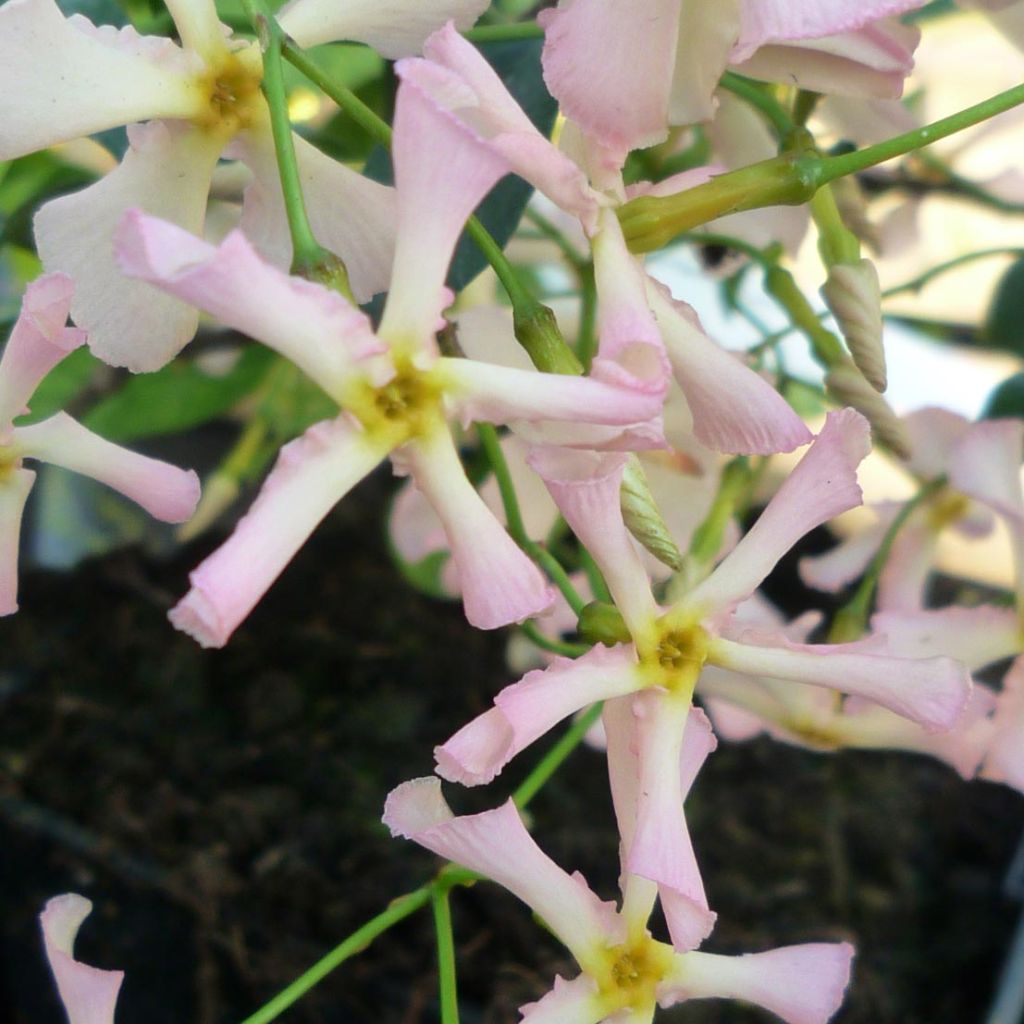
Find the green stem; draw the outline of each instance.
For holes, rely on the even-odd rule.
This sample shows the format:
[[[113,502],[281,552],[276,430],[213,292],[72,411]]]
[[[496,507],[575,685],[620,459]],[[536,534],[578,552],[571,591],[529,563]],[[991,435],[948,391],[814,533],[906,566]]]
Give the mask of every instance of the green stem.
[[[324,263],[325,257],[329,255],[317,241],[310,225],[303,195],[289,116],[282,60],[284,35],[276,21],[266,9],[262,0],[242,0],[259,39],[263,58],[263,78],[261,87],[268,105],[274,146],[293,251],[293,271],[301,274]]]
[[[837,613],[830,629],[828,639],[830,643],[848,642],[860,638],[866,630],[868,619],[881,574],[890,556],[892,548],[899,533],[914,511],[946,484],[946,477],[939,477],[924,485],[900,510],[889,526],[878,549],[853,596]]]
[[[432,886],[431,899],[435,927],[438,962],[439,986],[442,1024],[459,1024],[457,989],[457,977],[454,941],[449,898],[451,885],[439,883]]]
[[[498,485],[504,510],[508,532],[520,547],[544,570],[559,589],[574,612],[578,615],[585,603],[576,590],[564,569],[555,557],[541,545],[529,537],[524,524],[513,482],[495,429],[491,424],[477,423],[476,430],[482,446]]]
[[[981,250],[961,255],[932,267],[912,279],[891,287],[882,292],[882,297],[886,298],[908,291],[916,292],[920,290],[932,280],[959,266],[978,260],[999,256],[1013,256],[1019,258],[1024,257],[1024,249],[1017,247],[1002,247]]]
[[[476,216],[470,216],[465,229],[493,269],[508,295],[513,307],[517,337],[539,369],[550,372],[580,374],[582,368],[561,334],[550,310],[530,294],[520,281],[500,246]],[[282,55],[384,147],[391,149],[392,129],[353,92],[330,78],[291,40],[283,40]]]
[[[383,911],[358,929],[255,1013],[244,1020],[241,1024],[269,1024],[341,964],[354,955],[362,951],[377,937],[430,902],[432,897],[433,882],[396,899]]]
[[[794,122],[788,111],[770,92],[764,85],[728,70],[722,77],[719,84],[723,88],[731,92],[759,111],[770,124],[777,138],[781,141],[794,129]]]
[[[823,181],[827,182],[839,177],[858,172],[886,161],[929,145],[941,139],[979,123],[1024,103],[1024,84],[1020,84],[963,110],[922,127],[899,135],[880,143],[849,153],[823,159]]]
[[[466,39],[476,44],[496,42],[526,40],[543,38],[545,32],[535,21],[510,24],[479,26],[468,30],[462,33]]]
[[[548,751],[514,792],[513,797],[516,806],[521,810],[525,808],[537,793],[583,739],[586,734],[600,716],[602,704],[595,704],[573,722],[552,748]]]
[[[520,624],[520,628],[524,635],[536,646],[543,650],[566,657],[574,658],[583,655],[591,649],[590,645],[553,640],[544,635],[536,624],[531,619]]]

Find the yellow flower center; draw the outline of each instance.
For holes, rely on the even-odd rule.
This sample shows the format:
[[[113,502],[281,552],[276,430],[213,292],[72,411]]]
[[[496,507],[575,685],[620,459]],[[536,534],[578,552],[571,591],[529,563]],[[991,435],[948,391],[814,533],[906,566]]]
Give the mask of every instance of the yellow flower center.
[[[358,381],[343,398],[342,405],[359,420],[369,436],[381,437],[394,447],[415,437],[424,435],[436,426],[442,415],[441,401],[443,388],[435,373],[418,369],[408,360],[402,359],[397,362],[395,375],[384,385],[375,387],[366,380]]]
[[[646,672],[649,686],[659,686],[671,692],[686,695],[691,695],[707,657],[710,639],[707,632],[698,622],[688,618],[681,618],[678,613],[671,612],[654,622],[649,636],[637,643],[641,664]]]
[[[203,111],[194,121],[209,131],[229,137],[251,126],[254,120],[263,116],[263,105],[260,93],[262,66],[257,47],[253,46],[234,52],[226,51],[216,63],[210,64],[201,76],[198,83],[205,102]]]
[[[598,984],[603,1014],[608,1015],[623,1009],[646,1010],[654,1007],[657,986],[669,972],[673,956],[672,946],[654,940],[648,933],[638,938],[603,951],[595,978]]]
[[[965,517],[969,510],[970,500],[966,495],[952,490],[943,489],[928,506],[928,525],[936,534]]]

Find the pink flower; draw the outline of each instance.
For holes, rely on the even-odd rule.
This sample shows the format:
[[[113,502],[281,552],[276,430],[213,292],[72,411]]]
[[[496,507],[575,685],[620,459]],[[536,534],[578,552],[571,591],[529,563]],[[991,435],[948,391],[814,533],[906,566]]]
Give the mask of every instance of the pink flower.
[[[92,902],[78,894],[66,894],[50,899],[39,916],[47,958],[70,1024],[113,1024],[117,998],[124,972],[103,970],[88,966],[74,959],[73,950],[75,939],[82,923],[92,910]]]
[[[266,104],[260,92],[261,60],[257,44],[227,40],[212,0],[170,0],[168,6],[183,44],[91,23],[80,15],[65,19],[53,0],[9,0],[0,10],[0,161],[119,125],[129,125],[129,148],[120,166],[94,185],[44,204],[34,221],[38,248],[46,269],[64,271],[76,281],[73,318],[90,332],[89,344],[103,360],[135,370],[154,370],[172,358],[195,333],[198,314],[188,305],[121,276],[114,261],[112,236],[124,210],[137,207],[170,220],[194,234],[202,233],[211,177],[222,153],[245,161],[256,179],[245,195],[242,224],[264,253],[287,266],[290,248]],[[356,295],[365,300],[383,287],[391,257],[394,213],[392,191],[352,171],[294,137],[311,223],[321,243],[345,259]],[[393,0],[385,5],[358,0],[340,5],[322,0],[295,0],[281,15],[284,28],[304,46],[344,38],[380,45],[390,57],[415,52],[429,32],[452,17],[467,27],[486,6],[485,0]]]
[[[27,287],[19,316],[0,359],[0,616],[17,611],[17,567],[20,525],[25,504],[36,474],[22,465],[25,458],[49,462],[91,477],[121,492],[156,518],[169,522],[183,522],[191,516],[199,499],[199,484],[196,474],[135,453],[100,438],[63,412],[27,426],[16,426],[13,421],[27,411],[26,405],[46,374],[85,340],[85,332],[65,326],[72,294],[72,283],[60,273],[41,277]]]
[[[231,539],[192,574],[192,589],[172,613],[172,621],[205,645],[222,646],[330,508],[389,453],[401,472],[409,472],[438,515],[451,546],[468,619],[481,628],[494,628],[540,613],[550,605],[553,594],[538,570],[503,529],[465,477],[446,419],[454,414],[464,422],[579,420],[627,427],[659,416],[660,395],[590,379],[537,373],[439,356],[434,336],[450,296],[443,281],[456,242],[469,213],[507,168],[503,160],[454,118],[432,106],[415,83],[403,80],[396,107],[394,153],[398,229],[390,291],[379,329],[340,296],[317,285],[289,277],[260,260],[239,232],[216,249],[173,226],[135,212],[128,215],[119,234],[119,257],[126,272],[149,281],[270,345],[301,367],[345,412],[337,420],[317,425],[283,451],[260,496]]]
[[[424,778],[405,783],[389,794],[383,818],[393,834],[409,838],[435,853],[491,878],[526,903],[569,950],[582,971],[573,981],[556,978],[553,989],[538,1002],[521,1007],[523,1024],[597,1024],[601,1021],[651,1021],[657,1005],[668,1007],[693,998],[734,998],[756,1003],[792,1024],[824,1024],[839,1007],[848,979],[853,950],[851,945],[815,943],[734,957],[698,952],[680,952],[652,937],[646,926],[646,914],[632,914],[625,904],[621,911],[596,897],[578,873],[569,875],[546,856],[529,835],[511,801],[498,808],[471,816],[454,816],[443,799],[437,778]]]

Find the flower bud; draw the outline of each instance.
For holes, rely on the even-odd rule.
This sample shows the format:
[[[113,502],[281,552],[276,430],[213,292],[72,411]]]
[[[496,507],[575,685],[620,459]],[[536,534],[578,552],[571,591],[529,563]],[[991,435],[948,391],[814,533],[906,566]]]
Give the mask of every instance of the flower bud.
[[[621,509],[625,525],[632,535],[656,558],[671,569],[677,571],[682,567],[683,557],[668,528],[652,495],[642,466],[635,455],[631,455],[624,467],[620,497]]]
[[[873,263],[866,258],[853,263],[840,263],[830,267],[827,280],[822,289],[823,298],[836,319],[855,363],[869,383],[879,392],[884,392],[887,385],[886,366],[882,334],[881,293],[877,272]]]
[[[581,637],[591,642],[611,646],[621,643],[629,643],[632,638],[620,612],[613,605],[603,602],[595,601],[586,605],[579,614],[577,629]]]
[[[862,373],[852,362],[844,360],[831,368],[825,376],[826,389],[839,404],[850,406],[863,414],[870,421],[875,439],[890,448],[898,456],[905,459],[910,456],[911,444],[909,436],[904,425],[886,401],[865,379]]]

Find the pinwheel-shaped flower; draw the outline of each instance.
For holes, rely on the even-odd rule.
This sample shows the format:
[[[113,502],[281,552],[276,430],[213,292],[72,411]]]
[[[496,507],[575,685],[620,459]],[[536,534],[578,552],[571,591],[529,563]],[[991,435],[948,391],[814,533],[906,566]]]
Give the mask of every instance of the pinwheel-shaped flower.
[[[849,976],[853,948],[845,943],[813,943],[733,957],[693,951],[681,953],[652,937],[646,926],[646,915],[632,916],[599,899],[578,874],[569,875],[544,854],[526,830],[512,801],[477,815],[455,817],[444,800],[436,777],[405,782],[389,795],[383,819],[393,833],[411,839],[435,853],[494,880],[528,905],[568,949],[581,968],[581,975],[569,981],[557,977],[553,989],[538,1002],[521,1007],[523,1024],[598,1024],[601,1020],[645,1024],[652,1020],[657,1005],[668,1007],[692,998],[731,998],[757,1003],[791,1024],[824,1024],[839,1007]]]
[[[283,353],[319,384],[345,411],[339,419],[318,424],[285,448],[262,493],[231,539],[192,574],[193,589],[172,613],[172,620],[206,645],[222,645],[331,507],[390,452],[401,470],[410,472],[435,509],[448,534],[470,623],[489,629],[536,614],[549,606],[552,594],[538,570],[512,541],[465,477],[445,418],[454,413],[466,421],[564,420],[627,425],[658,417],[661,394],[628,389],[594,379],[521,371],[438,355],[434,335],[450,296],[443,283],[454,246],[469,213],[508,167],[469,130],[428,103],[416,86],[403,81],[396,104],[394,150],[398,227],[394,267],[387,303],[376,334],[365,314],[326,288],[284,274],[260,260],[242,234],[235,232],[217,249],[167,223],[136,213],[129,214],[118,237],[120,260],[126,272],[144,278]]]
[[[114,261],[112,235],[125,209],[141,208],[199,234],[203,226],[211,177],[222,153],[245,161],[255,178],[246,194],[243,225],[265,254],[286,265],[290,248],[266,104],[260,92],[262,65],[257,44],[228,39],[211,0],[169,0],[168,6],[183,44],[106,26],[96,27],[79,14],[66,20],[53,0],[9,0],[0,7],[0,161],[116,126],[129,125],[130,146],[120,166],[94,185],[43,205],[35,220],[37,244],[46,269],[66,272],[76,283],[72,317],[90,332],[89,345],[104,360],[136,370],[154,370],[174,356],[194,335],[198,317],[191,307],[121,277]],[[390,190],[346,168],[294,136],[311,223],[319,241],[344,259],[356,294],[362,301],[383,288],[391,255],[393,204]],[[281,16],[284,27],[304,46],[343,38],[368,42],[392,57],[415,53],[428,33],[451,17],[468,26],[486,6],[485,0],[418,0],[383,3],[295,0]]]
[[[65,327],[72,294],[72,283],[61,274],[42,276],[27,287],[20,314],[0,359],[0,616],[17,611],[17,567],[20,527],[24,506],[37,474],[23,466],[24,458],[44,461],[87,475],[123,493],[159,520],[182,523],[192,515],[199,497],[199,483],[196,474],[130,451],[100,438],[62,411],[36,424],[14,426],[43,377],[86,339],[84,330]]]
[[[635,548],[623,526],[618,499],[622,462],[616,455],[548,450],[535,452],[531,463],[543,476],[570,526],[597,562],[633,639],[611,648],[600,646],[574,661],[559,658],[548,669],[533,671],[495,697],[495,707],[470,723],[435,751],[438,772],[447,779],[473,785],[489,781],[510,759],[564,717],[595,702],[626,700],[645,725],[638,736],[641,783],[627,868],[686,902],[691,921],[681,920],[679,933],[694,931],[701,896],[677,871],[689,859],[677,763],[693,695],[705,665],[716,665],[742,674],[794,680],[866,698],[937,731],[952,728],[968,698],[971,684],[965,667],[947,657],[915,660],[892,657],[878,641],[823,646],[794,643],[778,632],[752,630],[734,616],[735,607],[754,592],[784,553],[809,530],[861,501],[855,468],[868,451],[868,426],[857,412],[848,409],[830,416],[823,430],[747,534],[709,576],[665,610],[656,603]]]

